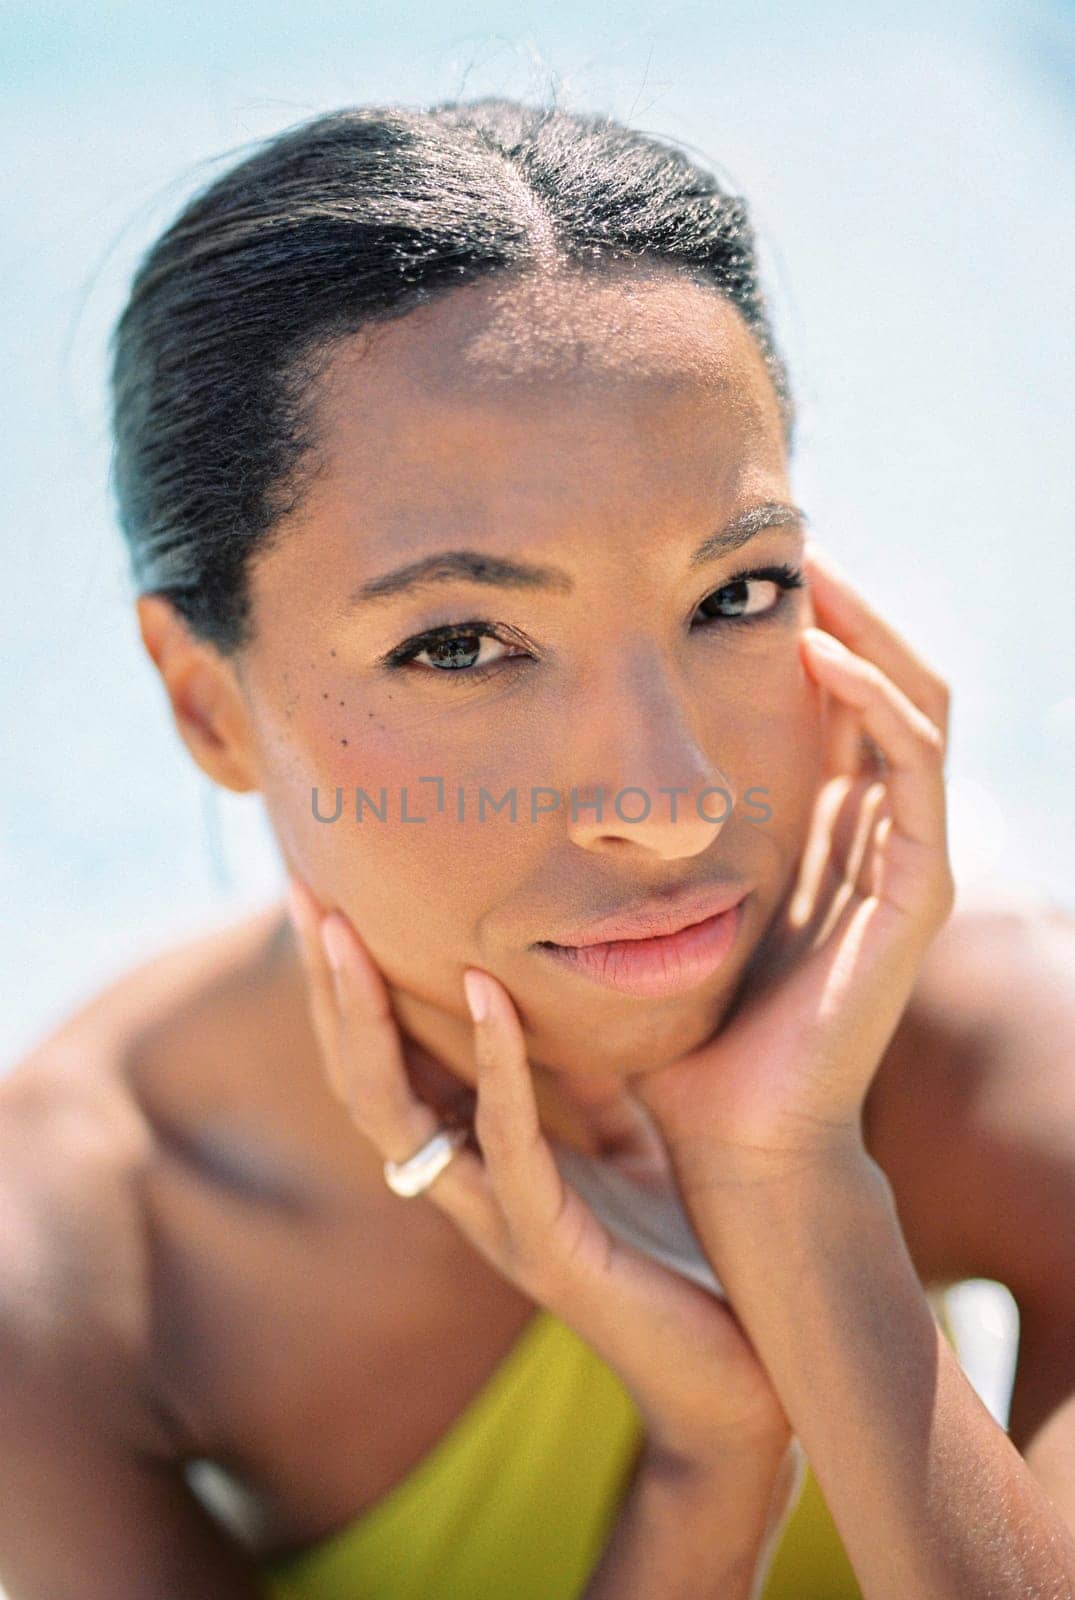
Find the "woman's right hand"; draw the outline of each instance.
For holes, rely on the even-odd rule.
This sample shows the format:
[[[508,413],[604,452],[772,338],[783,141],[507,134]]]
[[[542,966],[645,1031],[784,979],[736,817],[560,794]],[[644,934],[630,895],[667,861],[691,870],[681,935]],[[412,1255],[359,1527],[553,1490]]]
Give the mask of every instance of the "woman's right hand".
[[[540,1125],[521,1025],[507,990],[488,973],[477,976],[489,995],[487,1016],[473,1025],[477,1080],[474,1132],[481,1154],[462,1147],[423,1193],[450,1217],[471,1244],[505,1277],[571,1327],[617,1372],[636,1403],[643,1423],[647,1462],[658,1470],[756,1483],[761,1475],[788,1492],[795,1482],[788,1469],[791,1428],[766,1372],[727,1302],[616,1238],[561,1175]],[[295,877],[289,902],[302,951],[311,1015],[330,1086],[347,1107],[359,1132],[387,1159],[401,1163],[436,1132],[441,1119],[410,1087],[402,1039],[382,975],[348,918],[337,909],[326,913],[308,887]]]

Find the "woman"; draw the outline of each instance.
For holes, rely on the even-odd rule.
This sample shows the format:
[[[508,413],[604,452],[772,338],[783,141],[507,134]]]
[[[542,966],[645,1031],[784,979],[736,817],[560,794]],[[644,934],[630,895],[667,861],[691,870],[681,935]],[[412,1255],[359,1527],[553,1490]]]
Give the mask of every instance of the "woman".
[[[1053,1204],[1075,1168],[1044,1094],[1007,1144],[1008,1093],[1030,1045],[1000,1027],[993,997],[1072,973],[1069,923],[1005,922],[954,923],[944,815],[945,687],[810,542],[789,486],[792,402],[759,287],[746,209],[680,153],[608,120],[490,100],[430,109],[344,109],[278,135],[195,198],[146,256],[115,334],[115,482],[144,641],[191,756],[220,785],[262,792],[290,879],[288,904],[139,968],[74,1017],[4,1081],[4,1469],[0,1575],[15,1596],[525,1596],[1030,1595],[1075,1577],[1071,1416],[1049,1410],[1072,1386],[1063,1231],[1044,1227],[1045,1149]],[[1038,1339],[1019,1427],[1051,1423],[1032,1468],[979,1403],[934,1319],[926,1288],[978,1272],[1015,1283]],[[994,1092],[991,1162],[953,1080]],[[1050,1012],[1037,1083],[1071,1040],[1071,1004]]]

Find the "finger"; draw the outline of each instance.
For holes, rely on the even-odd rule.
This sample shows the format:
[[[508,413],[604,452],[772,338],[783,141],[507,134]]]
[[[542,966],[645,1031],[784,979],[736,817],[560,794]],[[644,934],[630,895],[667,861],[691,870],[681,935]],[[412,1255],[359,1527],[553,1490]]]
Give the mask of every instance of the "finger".
[[[832,854],[835,867],[841,878],[856,894],[867,895],[872,892],[874,839],[879,818],[888,805],[888,795],[884,781],[864,773],[849,788],[838,810],[832,836]]]
[[[946,851],[946,825],[942,735],[924,712],[873,663],[849,650],[820,629],[806,628],[802,635],[809,665],[824,685],[859,711],[865,731],[878,743],[888,767],[885,777],[893,826],[905,838],[931,850]]]
[[[827,780],[816,794],[805,842],[800,857],[797,876],[788,906],[790,926],[807,933],[824,915],[824,908],[838,890],[843,878],[842,863],[836,859],[833,843],[839,813],[855,781],[849,774],[837,774]]]
[[[817,791],[800,855],[796,879],[788,900],[789,925],[811,939],[816,937],[818,928],[829,920],[828,908],[850,879],[855,881],[859,854],[858,831],[861,825],[861,812],[871,785],[877,782],[877,778],[867,773],[856,775],[845,772],[828,777]]]
[[[711,1295],[617,1239],[562,1177],[551,1147],[541,1128],[522,1028],[508,990],[490,975],[469,967],[463,976],[469,1005],[484,994],[485,1014],[474,1015],[478,1087],[476,1127],[491,1188],[501,1206],[521,1257],[533,1256],[538,1277],[543,1264],[554,1271],[563,1303],[586,1314],[588,1334],[609,1342],[625,1324],[632,1329],[628,1344],[637,1344],[641,1330],[668,1313],[667,1295],[678,1295],[683,1313],[703,1311],[708,1324],[712,1314]],[[664,1306],[654,1300],[654,1288],[660,1284]],[[615,1277],[616,1294],[609,1294],[609,1278]],[[542,1287],[549,1292],[554,1284],[548,1280]]]
[[[833,852],[841,874],[841,883],[831,902],[817,942],[826,942],[847,907],[853,908],[865,898],[880,895],[883,889],[882,863],[879,845],[881,820],[890,815],[887,789],[883,781],[863,776],[852,786],[839,810],[834,835]]]
[[[305,975],[308,1008],[324,1067],[332,1089],[338,1098],[346,1100],[346,1086],[340,1071],[339,1015],[332,972],[320,936],[320,924],[324,914],[321,905],[304,881],[294,874],[289,878],[288,911],[295,932]]]
[[[385,1159],[402,1164],[445,1125],[432,1107],[415,1095],[408,1076],[402,1040],[384,978],[351,922],[336,910],[323,920],[323,941],[332,972],[340,1022],[340,1073],[344,1086],[344,1098],[356,1125]],[[460,1146],[443,1169],[421,1193],[448,1214],[474,1246],[499,1266],[503,1255],[502,1230],[481,1158],[474,1152]]]
[[[609,1318],[653,1317],[645,1297],[652,1295],[654,1279],[636,1264],[625,1265],[624,1248],[562,1176],[540,1122],[524,1035],[511,995],[494,977],[470,967],[464,972],[464,987],[474,1023],[474,1046],[479,1088],[474,1122],[489,1184],[505,1219],[514,1274],[534,1295],[581,1330],[584,1319],[586,1336],[609,1351]],[[614,1276],[615,1292],[608,1286]]]
[[[515,1006],[505,988],[489,975],[469,967],[464,974],[464,988],[474,1024],[474,1047],[478,1076],[478,1094],[475,1112],[475,1134],[480,1144],[490,1184],[524,1247],[540,1242],[557,1223],[564,1204],[565,1187],[541,1128],[525,1041]]]
[[[857,885],[858,891],[863,897],[879,897],[883,891],[884,879],[884,854],[892,823],[891,809],[886,791],[883,800],[878,804],[871,819],[870,836],[863,859]]]
[[[737,1370],[752,1374],[754,1358],[731,1313],[708,1291],[615,1237],[562,1176],[540,1125],[523,1032],[510,994],[491,975],[468,967],[463,980],[474,1019],[478,1093],[475,1125],[491,1189],[503,1212],[509,1234],[513,1268],[518,1281],[584,1337],[621,1374],[645,1408],[658,1414],[671,1329],[679,1341],[697,1340],[697,1352],[721,1367],[729,1383]]]
[[[332,969],[335,995],[340,1015],[341,1068],[349,1110],[358,1125],[390,1161],[403,1162],[435,1134],[442,1123],[430,1106],[416,1097],[408,1081],[400,1034],[384,979],[350,920],[335,910],[322,921],[321,934],[326,956]]]
[[[804,543],[804,558],[808,571],[811,597],[818,625],[844,643],[849,649],[875,664],[911,701],[918,705],[939,730],[946,749],[949,729],[950,692],[943,678],[927,666],[905,639],[865,601],[833,558],[808,538]]]

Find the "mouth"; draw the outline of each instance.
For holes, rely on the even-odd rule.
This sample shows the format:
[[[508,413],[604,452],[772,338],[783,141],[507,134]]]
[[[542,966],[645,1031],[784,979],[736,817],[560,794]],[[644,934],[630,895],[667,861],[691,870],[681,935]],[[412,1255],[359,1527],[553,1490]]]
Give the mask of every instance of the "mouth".
[[[568,941],[540,940],[533,948],[583,977],[617,991],[645,998],[660,998],[694,988],[718,970],[733,948],[742,917],[742,907],[751,889],[724,885],[669,899],[649,901],[631,913],[588,926]],[[624,926],[636,930],[623,935]]]

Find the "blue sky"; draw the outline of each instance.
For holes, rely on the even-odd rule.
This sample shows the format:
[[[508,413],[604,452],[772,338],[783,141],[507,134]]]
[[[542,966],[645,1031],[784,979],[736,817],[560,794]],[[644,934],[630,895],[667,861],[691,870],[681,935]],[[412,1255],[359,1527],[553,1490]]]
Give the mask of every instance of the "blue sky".
[[[136,959],[266,901],[283,880],[256,798],[225,795],[197,773],[167,718],[163,692],[137,638],[122,548],[109,499],[104,346],[137,258],[187,197],[251,141],[332,106],[503,93],[608,112],[693,148],[748,197],[763,243],[768,287],[802,415],[794,485],[818,532],[863,589],[954,687],[949,793],[953,855],[962,894],[1040,893],[1075,909],[1075,697],[1073,413],[1075,409],[1075,14],[1070,7],[1015,3],[947,6],[653,4],[601,6],[409,3],[285,5],[6,4],[3,19],[0,322],[8,378],[0,401],[7,456],[0,708],[10,749],[0,807],[6,1060]]]

